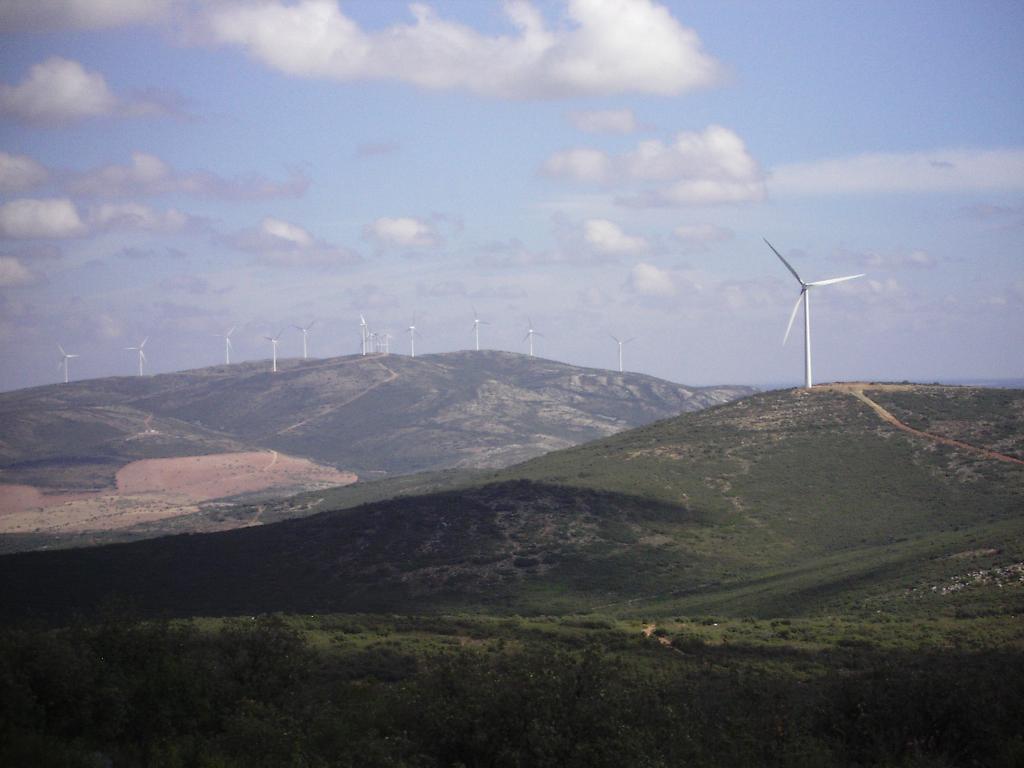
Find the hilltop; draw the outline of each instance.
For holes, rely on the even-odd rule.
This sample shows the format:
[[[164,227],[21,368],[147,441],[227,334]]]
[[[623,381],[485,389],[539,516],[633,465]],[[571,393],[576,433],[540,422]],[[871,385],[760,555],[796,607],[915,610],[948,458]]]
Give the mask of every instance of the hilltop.
[[[17,597],[6,606],[14,612],[88,610],[116,594],[150,612],[231,614],[275,610],[313,612],[364,610],[404,611],[474,609],[553,613],[585,611],[797,615],[833,611],[900,612],[1022,609],[1024,565],[1024,391],[863,385],[769,392],[669,419],[477,477],[472,486],[323,512],[307,518],[223,533],[182,536],[87,550],[0,557],[0,577]],[[888,422],[859,394],[913,426],[917,434]]]
[[[148,377],[117,377],[35,388],[0,395],[0,483],[1,547],[8,550],[136,538],[174,531],[219,530],[260,521],[259,511],[240,518],[224,513],[228,500],[280,499],[305,490],[318,490],[364,480],[432,470],[500,467],[681,412],[729,400],[753,391],[747,387],[686,387],[643,375],[581,368],[538,358],[504,352],[459,352],[410,358],[396,355],[351,356],[321,360],[284,360],[273,374],[265,363],[244,363]]]
[[[639,374],[588,369],[513,353],[484,351],[424,355],[414,359],[397,355],[348,356],[323,360],[284,360],[275,375],[262,363],[244,363],[148,377],[116,377],[41,387],[0,394],[0,464],[4,478],[59,486],[61,470],[76,464],[84,484],[110,482],[114,468],[136,459],[201,454],[263,448],[301,456],[360,474],[405,473],[456,466],[497,467],[669,416],[730,400],[755,390],[743,386],[690,387]]]

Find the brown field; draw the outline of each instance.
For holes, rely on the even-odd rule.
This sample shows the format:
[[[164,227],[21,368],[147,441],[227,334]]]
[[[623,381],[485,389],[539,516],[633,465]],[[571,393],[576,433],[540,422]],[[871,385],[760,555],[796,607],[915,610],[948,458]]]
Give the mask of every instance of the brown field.
[[[276,492],[283,496],[301,491],[353,483],[357,478],[355,474],[271,451],[141,460],[131,463],[117,471],[115,492],[46,493],[30,485],[0,484],[0,533],[51,532],[67,533],[116,529],[197,512],[202,503],[244,494]]]

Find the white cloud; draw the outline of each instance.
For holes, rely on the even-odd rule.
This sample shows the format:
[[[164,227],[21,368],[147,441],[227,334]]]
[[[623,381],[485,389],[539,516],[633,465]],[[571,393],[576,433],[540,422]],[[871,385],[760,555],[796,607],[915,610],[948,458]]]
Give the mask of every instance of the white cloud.
[[[100,229],[122,229],[165,232],[175,232],[184,229],[191,221],[189,216],[173,208],[160,212],[139,203],[121,203],[117,204],[103,204],[90,211],[89,223]]]
[[[704,243],[725,241],[733,238],[734,234],[731,229],[711,224],[692,224],[688,225],[680,225],[674,228],[673,233],[680,241],[695,243]]]
[[[577,148],[556,153],[547,159],[542,169],[546,175],[566,177],[575,181],[589,183],[604,183],[612,178],[613,167],[612,158],[603,151],[585,148]]]
[[[37,185],[45,181],[48,177],[48,171],[42,166],[27,156],[13,155],[0,151],[0,192],[7,192],[23,190]]]
[[[620,156],[610,156],[595,149],[574,149],[557,153],[548,159],[542,168],[551,176],[562,176],[578,182],[646,185],[641,193],[622,199],[625,204],[644,206],[733,203],[761,200],[765,197],[764,180],[760,167],[747,150],[742,139],[732,130],[713,124],[701,132],[679,132],[669,144],[656,140],[644,140],[635,149]]]
[[[29,122],[56,123],[110,114],[118,108],[118,99],[109,89],[101,74],[86,71],[78,62],[58,57],[52,57],[31,68],[25,80],[17,86],[0,84],[0,113],[8,114]]]
[[[967,150],[955,149],[905,153],[872,153],[849,157],[777,166],[770,172],[769,185],[774,194],[805,195],[892,192],[956,192],[1024,188],[1024,149]]]
[[[585,132],[594,133],[628,134],[637,130],[638,126],[632,111],[628,109],[620,110],[588,111],[574,112],[569,115],[570,120],[577,129]]]
[[[641,92],[668,95],[714,84],[721,77],[718,63],[703,51],[697,34],[674,19],[666,8],[650,0],[567,0],[565,22],[550,30],[539,11],[527,0],[516,0],[504,6],[515,34],[487,36],[465,25],[440,18],[430,6],[418,2],[409,6],[415,21],[368,32],[342,13],[335,0],[305,0],[289,5],[270,0],[258,2],[228,2],[215,5],[206,13],[206,28],[213,41],[241,46],[262,63],[292,75],[333,78],[338,80],[379,79],[397,80],[430,89],[458,88],[501,97],[525,98]]]
[[[304,175],[294,172],[287,181],[277,182],[258,176],[235,179],[227,179],[207,171],[181,172],[173,169],[157,156],[142,152],[133,152],[129,165],[112,164],[80,174],[71,180],[68,188],[77,194],[95,196],[111,196],[185,194],[240,200],[252,200],[285,197],[299,197],[305,193],[309,183]]]
[[[25,239],[34,238],[66,238],[84,234],[86,229],[73,203],[66,198],[44,199],[23,198],[10,201],[0,206],[0,236]]]
[[[592,219],[584,222],[584,239],[589,245],[602,252],[612,254],[638,253],[648,249],[649,243],[644,237],[626,235],[619,226],[612,222],[604,219]]]
[[[9,31],[42,31],[72,29],[98,29],[158,21],[165,17],[172,4],[171,0],[67,0],[5,0],[0,5],[0,26]]]
[[[403,247],[431,247],[439,244],[440,238],[431,225],[419,219],[408,217],[393,218],[383,217],[377,219],[368,229],[368,234],[383,245],[387,245]]]
[[[18,85],[0,84],[0,115],[9,115],[24,122],[56,125],[89,118],[116,115],[132,117],[141,117],[167,114],[170,110],[167,104],[145,98],[120,98],[112,92],[101,74],[88,71],[78,62],[55,56],[33,66],[24,80]]]
[[[631,271],[629,281],[630,288],[639,294],[658,297],[669,297],[675,295],[676,289],[670,274],[666,271],[646,262],[638,262]]]
[[[0,256],[0,287],[12,287],[29,284],[35,281],[35,277],[32,272],[25,267],[17,258],[6,256]]]
[[[258,226],[220,239],[226,244],[238,250],[255,255],[258,261],[269,266],[284,267],[298,267],[303,266],[324,267],[358,261],[360,257],[352,250],[318,240],[304,228],[294,223],[267,216]]]
[[[285,221],[268,217],[262,222],[261,227],[262,232],[271,237],[285,241],[291,245],[303,248],[311,247],[314,243],[314,238],[303,228]]]

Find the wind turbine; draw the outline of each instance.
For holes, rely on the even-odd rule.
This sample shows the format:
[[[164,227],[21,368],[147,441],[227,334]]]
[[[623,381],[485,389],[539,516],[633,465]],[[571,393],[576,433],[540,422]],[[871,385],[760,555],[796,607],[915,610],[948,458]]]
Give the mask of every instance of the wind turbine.
[[[613,335],[609,334],[617,344],[618,348],[618,369],[621,374],[623,371],[623,346],[634,340],[635,336],[625,340],[620,340]]]
[[[529,339],[529,356],[534,356],[533,343],[533,336],[538,336],[543,337],[543,335],[533,329],[532,322],[528,317],[528,329],[527,333],[524,337],[524,341]]]
[[[473,311],[474,315],[473,328],[475,340],[475,350],[480,351],[479,332],[479,326],[483,324],[490,324],[489,322],[480,320],[474,306]]]
[[[415,336],[421,336],[416,328],[415,321],[415,315],[412,322],[412,323],[408,328],[410,339],[410,356],[414,358],[415,356]]]
[[[294,327],[302,332],[303,336],[303,359],[308,359],[308,335],[309,331],[313,326],[317,320],[313,319],[306,327],[296,325]]]
[[[236,327],[232,326],[226,333],[219,337],[225,339],[225,364],[230,366],[230,353],[232,346],[230,338]]]
[[[367,353],[367,345],[368,337],[367,339],[368,330],[366,321],[364,316],[360,313],[360,318],[361,338],[362,342],[361,349],[361,354],[365,356]]]
[[[68,359],[80,357],[78,354],[70,354],[66,352],[62,346],[58,344],[62,359],[58,364],[58,372],[62,366],[64,370],[65,383],[69,383],[68,363]]]
[[[145,360],[146,360],[143,348],[148,340],[148,336],[140,342],[138,346],[130,347],[125,347],[125,350],[138,352],[139,376],[143,376],[143,369]]]
[[[796,271],[765,238],[765,242],[801,285],[801,290],[790,317],[784,337],[783,344],[787,341],[799,307],[802,299],[804,306],[804,339],[805,361],[805,387],[809,389],[812,385],[811,346],[810,316],[809,303],[810,289],[814,287],[828,285],[850,280],[864,276],[864,273],[853,275],[810,282],[804,282]]]
[[[271,342],[272,346],[272,371],[277,372],[276,358],[277,354],[277,347],[280,337],[283,333],[283,329],[275,336],[264,336],[265,339]]]

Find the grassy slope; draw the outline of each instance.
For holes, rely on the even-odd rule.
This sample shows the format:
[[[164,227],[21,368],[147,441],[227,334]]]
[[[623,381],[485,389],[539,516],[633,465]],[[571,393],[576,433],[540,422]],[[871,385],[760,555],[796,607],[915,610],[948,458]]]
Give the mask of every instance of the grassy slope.
[[[1005,589],[995,586],[997,570],[1024,561],[1024,469],[963,454],[892,429],[851,396],[836,393],[772,392],[659,423],[482,476],[478,487],[382,502],[274,525],[214,535],[179,537],[91,551],[34,554],[0,559],[0,579],[16,586],[11,610],[89,608],[109,595],[112,586],[144,608],[182,613],[233,613],[269,610],[442,610],[474,608],[539,612],[609,611],[624,615],[646,611],[746,615],[797,615],[836,611],[1020,610],[1020,580],[1007,575]],[[984,574],[975,586],[943,595],[942,586],[977,570]]]

